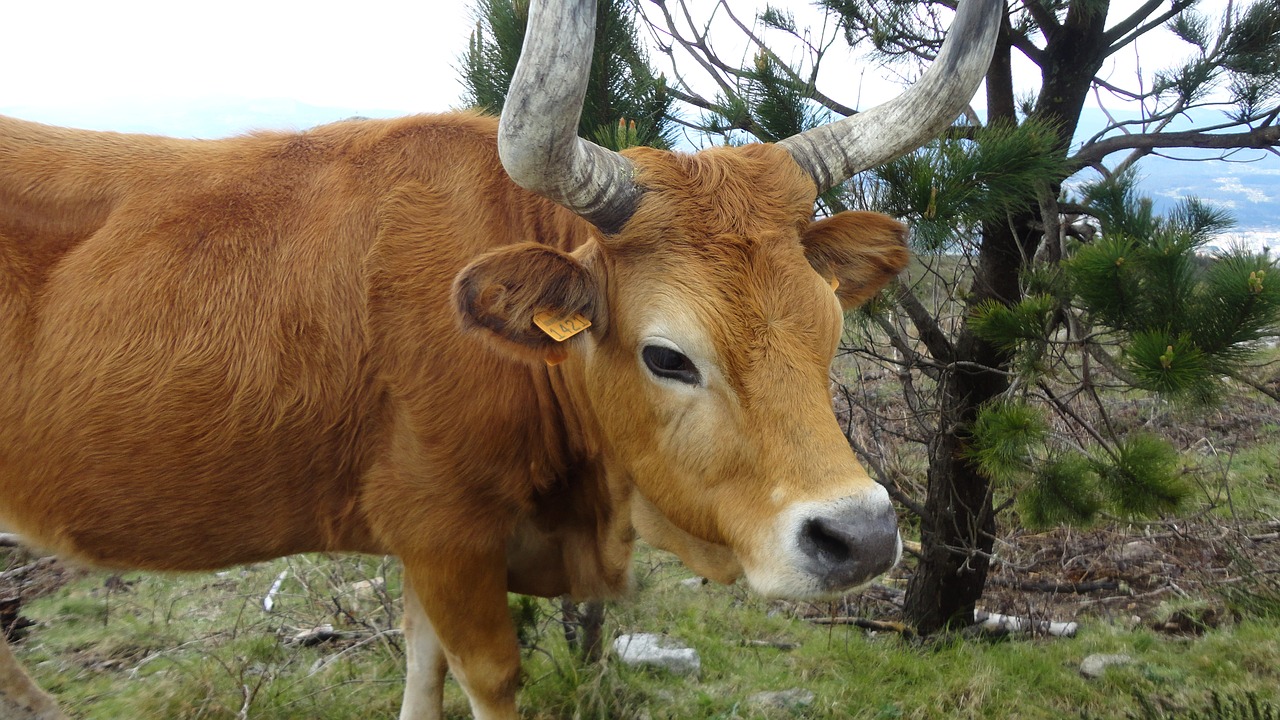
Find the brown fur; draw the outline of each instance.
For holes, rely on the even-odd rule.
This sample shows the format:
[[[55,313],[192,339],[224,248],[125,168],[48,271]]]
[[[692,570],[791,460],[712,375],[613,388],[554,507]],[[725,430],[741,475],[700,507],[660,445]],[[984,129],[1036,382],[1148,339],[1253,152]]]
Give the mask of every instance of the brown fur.
[[[34,542],[107,567],[195,571],[307,551],[397,553],[477,711],[508,717],[518,663],[504,592],[601,596],[625,590],[635,486],[661,511],[651,527],[691,548],[728,582],[737,574],[733,552],[753,533],[754,514],[771,507],[758,467],[801,467],[780,481],[801,497],[824,497],[825,476],[857,465],[830,417],[825,375],[839,330],[839,315],[814,270],[841,278],[841,301],[862,302],[905,263],[901,226],[881,216],[851,215],[810,226],[813,185],[782,150],[768,146],[714,149],[692,157],[641,149],[630,151],[648,194],[624,232],[607,239],[572,213],[513,186],[497,162],[495,120],[464,114],[334,124],[298,134],[265,133],[221,141],[190,141],[65,130],[0,117],[0,517]],[[642,312],[675,301],[708,326],[741,420],[740,439],[707,430],[702,448],[652,434],[665,412],[639,374],[632,337]],[[529,316],[541,308],[584,313],[594,322],[590,333],[559,347],[530,327]],[[782,418],[800,434],[775,442]],[[553,370],[540,361],[550,353],[569,356]],[[715,482],[681,484],[691,472]],[[680,459],[658,452],[675,441]]]

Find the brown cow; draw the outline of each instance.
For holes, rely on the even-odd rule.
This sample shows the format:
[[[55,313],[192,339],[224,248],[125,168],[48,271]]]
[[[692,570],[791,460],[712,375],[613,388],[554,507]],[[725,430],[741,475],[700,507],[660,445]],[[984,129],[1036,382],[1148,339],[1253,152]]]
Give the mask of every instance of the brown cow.
[[[829,407],[828,370],[841,330],[841,313],[874,293],[906,263],[902,225],[881,216],[853,212],[810,223],[816,192],[927,140],[955,117],[985,71],[1002,3],[964,0],[943,53],[921,83],[888,105],[773,145],[717,148],[691,155],[640,149],[614,154],[574,137],[594,28],[593,0],[535,5],[526,47],[501,123],[465,113],[329,125],[302,133],[191,141],[60,129],[0,119],[0,518],[30,540],[105,567],[198,570],[310,551],[392,553],[405,562],[408,668],[402,718],[438,718],[446,662],[481,718],[514,718],[519,656],[505,592],[599,597],[623,592],[634,530],[707,576],[729,583],[741,575],[763,594],[797,598],[832,596],[866,582],[895,563],[900,547],[890,502],[854,459]],[[18,718],[62,717],[0,649],[0,710]],[[591,328],[565,339],[555,328]]]

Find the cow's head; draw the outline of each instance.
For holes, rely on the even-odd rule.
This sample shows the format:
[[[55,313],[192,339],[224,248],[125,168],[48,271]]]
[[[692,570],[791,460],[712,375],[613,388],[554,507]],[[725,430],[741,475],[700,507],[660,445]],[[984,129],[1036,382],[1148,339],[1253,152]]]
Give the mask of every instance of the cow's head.
[[[570,254],[533,243],[502,248],[471,263],[454,286],[464,318],[528,357],[564,360],[566,391],[578,394],[588,422],[600,428],[606,461],[634,483],[633,518],[643,537],[679,556],[696,571],[726,583],[744,572],[751,586],[766,594],[799,598],[829,595],[864,583],[893,566],[901,548],[888,494],[859,466],[832,413],[828,373],[841,331],[842,313],[876,293],[907,261],[902,225],[881,215],[850,212],[812,223],[815,194],[859,171],[927,142],[959,113],[987,68],[1001,4],[996,0],[964,0],[936,64],[910,91],[886,105],[773,145],[718,148],[688,155],[638,148],[619,155],[574,136],[590,54],[594,1],[534,6],[522,59],[504,109],[499,142],[504,166],[516,182],[566,206],[600,228],[600,238]],[[533,315],[545,311],[558,318],[586,318],[590,329],[562,343],[535,326]],[[552,58],[576,58],[550,72]]]

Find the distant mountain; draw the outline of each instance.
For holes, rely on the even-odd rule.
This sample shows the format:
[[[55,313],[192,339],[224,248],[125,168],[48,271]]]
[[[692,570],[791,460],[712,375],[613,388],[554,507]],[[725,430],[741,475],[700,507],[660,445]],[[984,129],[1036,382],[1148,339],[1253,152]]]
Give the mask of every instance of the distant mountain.
[[[386,109],[349,107],[320,107],[284,99],[202,98],[177,101],[146,100],[133,102],[121,101],[106,105],[28,108],[19,106],[0,106],[0,114],[61,126],[163,135],[167,136],[210,139],[234,136],[260,130],[299,130],[352,117],[392,117],[411,113]]]

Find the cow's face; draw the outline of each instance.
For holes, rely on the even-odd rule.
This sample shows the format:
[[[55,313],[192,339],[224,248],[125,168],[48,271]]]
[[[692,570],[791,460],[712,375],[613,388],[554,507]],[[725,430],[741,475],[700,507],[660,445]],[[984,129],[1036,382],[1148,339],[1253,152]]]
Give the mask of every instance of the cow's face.
[[[536,245],[504,250],[478,261],[461,275],[457,287],[465,320],[499,334],[532,357],[569,358],[563,367],[583,396],[574,400],[599,429],[610,467],[634,483],[633,519],[644,538],[676,553],[698,573],[729,583],[744,571],[751,585],[765,594],[798,598],[830,595],[868,581],[894,564],[901,549],[888,495],[860,468],[832,413],[828,372],[841,333],[842,309],[862,303],[906,264],[902,225],[880,215],[849,213],[812,224],[813,184],[784,151],[768,146],[715,150],[693,157],[642,150],[631,152],[646,198],[622,232],[569,256]],[[528,311],[588,316],[592,329],[562,345],[528,323]],[[503,296],[500,312],[480,298]]]

